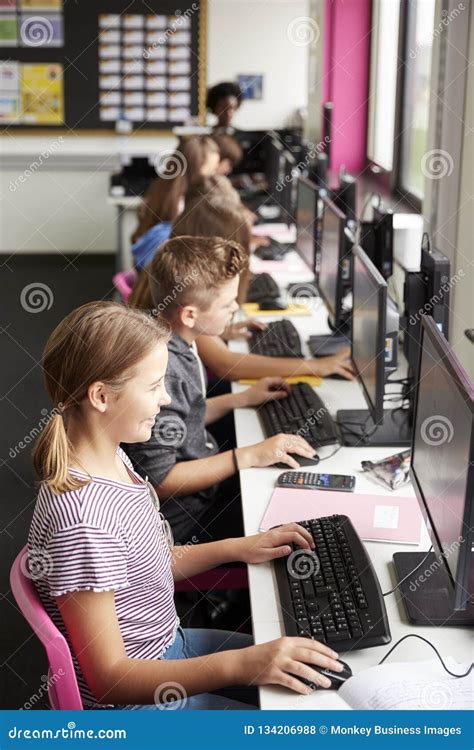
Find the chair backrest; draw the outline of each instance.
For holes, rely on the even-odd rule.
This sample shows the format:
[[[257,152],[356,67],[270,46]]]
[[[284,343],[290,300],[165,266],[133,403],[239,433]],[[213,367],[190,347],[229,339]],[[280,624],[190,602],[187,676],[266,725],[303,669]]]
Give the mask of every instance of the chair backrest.
[[[115,274],[113,278],[113,283],[115,288],[121,296],[123,301],[127,302],[132,290],[137,276],[136,271],[132,270],[128,271],[121,271]]]
[[[49,664],[48,683],[48,695],[52,709],[83,710],[82,701],[80,695],[70,650],[66,640],[51,619],[44,608],[32,579],[28,575],[28,549],[26,545],[18,554],[13,564],[10,574],[11,589],[19,608],[45,649]]]

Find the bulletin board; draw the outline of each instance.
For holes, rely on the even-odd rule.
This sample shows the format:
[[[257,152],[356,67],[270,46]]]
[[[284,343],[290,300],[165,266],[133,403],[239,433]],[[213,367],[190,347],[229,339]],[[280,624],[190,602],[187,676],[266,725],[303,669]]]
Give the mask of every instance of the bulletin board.
[[[204,122],[206,86],[206,1],[168,0],[0,0],[0,128],[31,132],[41,128],[70,131],[115,132],[116,122],[125,120],[131,123],[133,131],[167,130],[197,120]]]

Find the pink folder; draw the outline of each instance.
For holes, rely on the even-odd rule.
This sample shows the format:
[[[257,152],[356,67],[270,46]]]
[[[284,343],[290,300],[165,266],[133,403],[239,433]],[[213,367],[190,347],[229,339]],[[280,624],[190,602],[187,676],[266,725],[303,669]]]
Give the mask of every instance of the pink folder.
[[[280,524],[336,514],[348,515],[360,537],[365,540],[412,544],[419,544],[423,520],[415,497],[395,497],[387,495],[360,494],[330,491],[277,488],[273,493],[259,528],[264,531]]]

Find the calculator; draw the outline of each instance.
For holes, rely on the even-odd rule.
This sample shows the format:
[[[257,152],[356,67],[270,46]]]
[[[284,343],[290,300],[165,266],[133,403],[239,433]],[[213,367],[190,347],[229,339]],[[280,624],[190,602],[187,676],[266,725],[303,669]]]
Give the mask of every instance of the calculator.
[[[332,490],[350,492],[354,491],[355,485],[355,477],[351,475],[325,474],[309,472],[295,471],[288,471],[283,473],[278,477],[277,484],[278,487],[283,487],[307,489],[315,489]]]

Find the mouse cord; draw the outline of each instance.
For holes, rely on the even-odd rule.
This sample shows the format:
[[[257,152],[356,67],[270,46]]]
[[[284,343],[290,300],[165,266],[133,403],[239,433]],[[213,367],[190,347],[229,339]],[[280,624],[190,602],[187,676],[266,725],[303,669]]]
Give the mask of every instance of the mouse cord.
[[[422,636],[415,634],[407,634],[397,641],[379,663],[378,666],[382,665],[384,662],[397,647],[405,640],[412,637],[417,638],[421,640],[428,645],[434,650],[444,669],[450,676],[457,678],[464,678],[468,676],[473,669],[474,665],[471,663],[470,667],[466,672],[462,674],[458,674],[454,673],[447,667],[440,654],[436,647],[428,640]]]
[[[386,592],[382,594],[383,597],[387,596],[395,592],[400,586],[403,583],[410,577],[425,563],[429,556],[433,548],[432,544],[425,556],[418,565],[399,581],[395,587]]]

